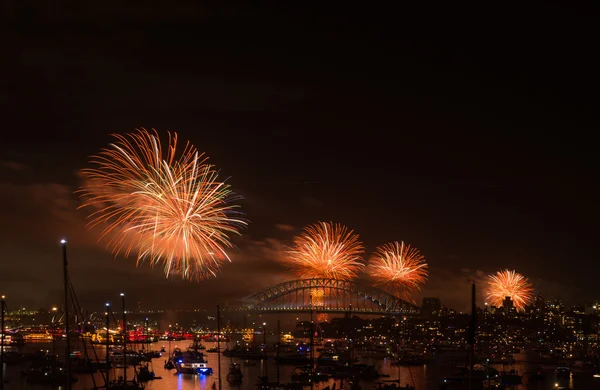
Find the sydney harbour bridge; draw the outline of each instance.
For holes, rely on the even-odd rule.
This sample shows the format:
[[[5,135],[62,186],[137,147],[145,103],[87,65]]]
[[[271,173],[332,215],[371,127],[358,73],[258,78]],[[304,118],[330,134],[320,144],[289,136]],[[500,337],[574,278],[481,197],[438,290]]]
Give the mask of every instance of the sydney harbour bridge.
[[[228,310],[270,313],[292,313],[317,311],[321,313],[347,313],[385,315],[413,315],[419,313],[419,307],[383,290],[357,282],[322,278],[312,278],[287,281],[263,289],[245,298],[240,306]]]

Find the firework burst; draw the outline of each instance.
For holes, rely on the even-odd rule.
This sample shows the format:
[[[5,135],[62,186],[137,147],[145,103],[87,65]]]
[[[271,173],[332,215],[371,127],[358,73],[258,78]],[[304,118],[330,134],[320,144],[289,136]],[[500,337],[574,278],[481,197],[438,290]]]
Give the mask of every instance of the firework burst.
[[[498,307],[502,306],[503,301],[506,297],[510,297],[516,309],[522,312],[525,307],[533,298],[533,289],[531,284],[527,278],[513,270],[507,269],[488,276],[487,300],[490,304]]]
[[[290,268],[302,278],[328,278],[342,280],[350,280],[356,277],[360,269],[364,267],[362,260],[363,248],[358,235],[341,224],[334,224],[330,222],[319,222],[305,228],[303,233],[294,239],[294,245],[287,252],[287,262]]]
[[[325,295],[324,290],[320,289],[310,289],[310,294],[312,306],[317,307],[323,307],[325,304]]]
[[[413,293],[419,290],[427,282],[428,274],[428,266],[424,258],[417,248],[413,248],[403,242],[391,242],[377,248],[370,261],[370,275],[380,284],[406,298],[412,300]]]
[[[202,279],[216,275],[222,262],[230,260],[225,250],[232,247],[229,235],[236,234],[247,223],[235,215],[236,206],[231,204],[232,194],[229,185],[219,180],[215,167],[207,163],[207,158],[188,142],[179,155],[177,151],[177,133],[169,134],[166,153],[162,147],[157,133],[141,129],[136,132],[124,135],[113,135],[116,141],[89,160],[94,167],[80,171],[85,181],[80,191],[84,202],[81,207],[92,208],[89,226],[104,226],[100,239],[108,238],[108,245],[115,255],[136,253],[138,262],[148,260],[152,265],[162,262],[166,275],[179,274],[186,279]]]

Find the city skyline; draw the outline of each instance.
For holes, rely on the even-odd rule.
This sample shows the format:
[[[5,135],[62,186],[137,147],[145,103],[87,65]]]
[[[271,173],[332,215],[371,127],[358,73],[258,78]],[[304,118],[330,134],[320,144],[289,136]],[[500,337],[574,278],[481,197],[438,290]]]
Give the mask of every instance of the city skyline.
[[[470,280],[481,286],[487,275],[508,267],[530,278],[536,293],[570,302],[594,300],[598,253],[594,231],[599,214],[594,149],[587,133],[598,126],[588,90],[598,80],[587,71],[585,24],[574,34],[567,51],[572,57],[554,58],[555,45],[567,47],[550,34],[531,54],[522,33],[530,29],[529,20],[518,18],[510,34],[501,33],[502,17],[477,25],[485,33],[472,36],[469,29],[449,28],[446,36],[424,33],[406,37],[386,24],[368,23],[358,32],[352,22],[318,18],[312,31],[302,31],[302,15],[284,7],[272,13],[239,7],[235,12],[213,9],[204,26],[192,27],[202,16],[192,12],[188,23],[162,30],[158,14],[145,16],[145,26],[138,35],[117,23],[118,35],[126,47],[114,47],[98,28],[91,28],[85,45],[80,37],[53,31],[56,21],[41,19],[39,32],[28,36],[15,29],[11,32],[18,55],[8,62],[11,78],[0,162],[0,202],[2,263],[0,288],[10,301],[27,306],[48,305],[61,300],[61,237],[68,239],[72,284],[87,306],[123,291],[138,301],[189,307],[198,301],[234,300],[291,277],[281,262],[282,253],[304,226],[320,221],[340,222],[359,234],[369,255],[384,242],[404,241],[418,248],[428,261],[430,277],[420,296],[438,296],[450,306],[468,308]],[[114,258],[85,226],[85,213],[77,210],[80,202],[74,192],[82,185],[78,171],[89,166],[87,157],[108,144],[111,133],[125,133],[139,127],[155,128],[160,132],[175,131],[208,155],[242,199],[241,207],[251,224],[234,243],[237,247],[218,279],[196,283],[164,278],[161,268],[135,267],[135,259]],[[206,36],[198,43],[185,35],[188,28],[199,33],[214,29],[221,34]],[[560,14],[572,21],[563,8],[544,8],[547,19]],[[454,23],[437,16],[431,23],[453,28]],[[354,32],[353,38],[339,39],[332,32]],[[77,30],[73,16],[60,16]],[[401,27],[411,32],[418,22]]]

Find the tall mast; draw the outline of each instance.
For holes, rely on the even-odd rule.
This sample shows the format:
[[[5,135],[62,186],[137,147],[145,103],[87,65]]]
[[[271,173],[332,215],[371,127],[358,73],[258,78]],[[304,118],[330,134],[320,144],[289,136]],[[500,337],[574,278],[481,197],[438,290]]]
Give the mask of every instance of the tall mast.
[[[68,265],[67,258],[67,242],[64,238],[63,240],[61,240],[63,256],[63,273],[64,295],[64,300],[65,324],[66,342],[65,365],[66,369],[65,384],[65,390],[71,390],[71,386],[70,365],[71,367],[70,353],[69,322],[69,298],[68,300],[69,292]]]
[[[1,331],[0,352],[0,390],[4,390],[4,353],[5,331],[5,296],[2,294],[0,303],[1,307],[0,310],[1,310],[0,333]]]
[[[276,370],[277,375],[277,385],[279,385],[280,381],[280,364],[279,359],[281,335],[280,328],[280,319],[278,319],[277,322],[277,338],[278,336],[276,347],[276,355],[277,367],[276,365],[277,371]]]
[[[142,350],[144,350],[144,346],[145,344],[149,344],[149,338],[148,329],[149,319],[147,318],[145,318],[144,341],[142,345]],[[148,349],[150,349],[149,347]]]
[[[314,356],[314,336],[313,313],[313,296],[312,289],[309,293],[310,301],[310,358],[311,363],[310,370],[310,382],[311,390],[314,389],[314,363],[315,365]]]
[[[106,338],[105,342],[106,346],[106,387],[108,390],[110,375],[110,364],[109,351],[110,345],[109,330],[110,320],[111,308],[110,303],[106,303]]]
[[[221,390],[222,386],[221,381],[221,360],[220,341],[220,334],[221,330],[220,325],[220,309],[218,304],[217,306],[217,348],[218,380],[218,389]]]
[[[125,301],[125,295],[126,294],[122,293],[120,295],[122,299],[122,310],[123,332],[123,337],[122,341],[123,347],[123,367],[124,365],[123,374],[123,381],[126,385],[127,379],[127,363],[126,358],[127,336],[127,324],[126,320]]]

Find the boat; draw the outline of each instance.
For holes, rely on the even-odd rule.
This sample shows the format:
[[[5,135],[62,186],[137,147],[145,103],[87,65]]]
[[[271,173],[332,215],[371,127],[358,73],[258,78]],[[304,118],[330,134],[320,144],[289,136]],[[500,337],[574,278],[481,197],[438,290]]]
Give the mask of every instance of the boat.
[[[234,357],[247,360],[248,359],[262,359],[265,355],[263,351],[256,347],[242,347],[238,344],[231,349],[227,348],[222,352],[223,356],[232,358]]]
[[[270,382],[269,383],[268,378],[259,377],[259,381],[255,384],[255,389],[260,390],[286,390],[295,389],[300,390],[303,388],[297,386],[282,384],[275,382]]]
[[[121,376],[118,380],[114,380],[108,383],[107,387],[102,387],[102,389],[113,390],[142,390],[146,387],[142,383],[135,380],[124,381]]]
[[[10,333],[6,332],[2,338],[0,340],[0,344],[4,345],[5,346],[21,346],[25,344],[25,341],[22,335],[14,333]],[[0,332],[1,335],[3,333],[1,332]]]
[[[396,360],[392,361],[392,365],[407,366],[424,365],[429,363],[429,359],[426,357],[422,355],[412,354],[408,354],[403,356]]]
[[[529,382],[536,381],[541,381],[546,379],[546,374],[542,367],[538,367],[534,372],[530,373],[529,378]]]
[[[571,373],[571,369],[569,367],[565,366],[560,366],[556,368],[556,376],[559,377],[570,377]]]
[[[47,331],[31,331],[33,332],[23,334],[23,338],[24,342],[30,343],[33,342],[38,342],[43,343],[52,342],[54,336]]]
[[[159,379],[163,379],[160,377],[156,377],[155,373],[151,369],[148,364],[142,364],[144,365],[140,365],[137,374],[137,376],[140,382],[147,382],[151,380]]]
[[[323,382],[329,380],[329,375],[322,372],[311,372],[309,365],[305,367],[296,367],[295,371],[291,375],[289,383],[295,385],[308,386],[312,382]]]
[[[393,356],[388,347],[384,345],[376,345],[365,348],[359,351],[355,351],[355,354],[359,355],[364,358],[383,359]]]
[[[407,384],[404,386],[400,386],[399,381],[399,380],[385,380],[387,381],[383,381],[375,383],[375,386],[376,390],[417,390],[414,386]]]
[[[187,351],[182,351],[178,348],[175,349],[173,353],[172,360],[178,373],[197,375],[209,375],[213,373],[212,368],[208,367],[208,363],[204,358],[204,356],[199,347],[200,346],[199,339],[196,339],[193,344],[189,347]]]
[[[300,365],[309,365],[311,360],[309,356],[303,354],[297,353],[293,353],[291,354],[283,354],[279,356],[275,357],[275,361],[279,364],[285,365],[288,364],[299,366]]]
[[[122,350],[116,350],[111,353],[110,357],[110,361],[115,365],[122,366],[125,364],[131,365],[135,365],[141,362],[143,356],[138,353],[128,350],[124,356]]]
[[[379,378],[382,376],[378,371],[374,364],[354,364],[350,367],[351,369],[352,375],[355,379],[362,380],[371,380]]]
[[[76,356],[71,359],[71,372],[80,374],[85,373],[93,373],[97,372],[98,368],[98,364],[94,362],[87,358]]]
[[[232,385],[237,385],[241,383],[242,381],[243,376],[242,372],[238,363],[234,363],[232,362],[230,366],[229,371],[226,378],[227,382]]]
[[[213,371],[212,367],[208,367],[208,364],[204,362],[177,362],[175,363],[178,373],[196,375],[212,375]]]
[[[503,385],[517,385],[522,384],[522,376],[518,374],[515,370],[511,370],[508,372],[504,372],[500,373],[499,378],[499,379]]]
[[[67,378],[67,374],[61,363],[52,357],[53,358],[48,358],[40,362],[34,362],[25,370],[21,372],[26,378],[26,382],[31,384],[50,385],[61,385],[65,383]],[[71,383],[78,381],[74,376],[70,376]]]

